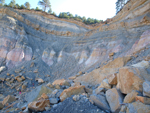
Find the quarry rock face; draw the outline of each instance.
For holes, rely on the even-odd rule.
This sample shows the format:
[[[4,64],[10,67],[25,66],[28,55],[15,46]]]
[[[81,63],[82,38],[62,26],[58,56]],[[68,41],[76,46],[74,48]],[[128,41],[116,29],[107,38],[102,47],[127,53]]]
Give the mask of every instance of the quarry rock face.
[[[37,112],[60,113],[76,113],[80,112],[91,113],[109,112],[132,113],[150,112],[150,99],[149,101],[150,93],[150,65],[149,67],[150,59],[150,0],[129,0],[124,6],[120,12],[114,17],[96,25],[86,25],[81,22],[68,19],[58,18],[52,15],[39,11],[21,9],[15,9],[7,7],[0,7],[0,86],[0,112]]]

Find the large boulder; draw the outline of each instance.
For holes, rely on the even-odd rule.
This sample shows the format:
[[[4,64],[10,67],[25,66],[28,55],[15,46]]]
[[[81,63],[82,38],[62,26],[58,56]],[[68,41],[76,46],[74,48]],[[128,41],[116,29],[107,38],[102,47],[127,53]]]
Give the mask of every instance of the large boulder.
[[[111,89],[110,89],[106,91],[106,98],[108,102],[112,112],[119,112],[121,108],[121,105],[123,101],[123,95],[115,88]]]
[[[145,80],[150,80],[150,75],[149,77],[147,72],[144,68],[130,67],[124,67],[120,69],[119,68],[119,73],[117,79],[118,77],[118,81],[117,88],[119,88],[120,89],[122,93],[127,94],[133,91],[133,90],[137,90],[142,92],[143,90],[143,89],[142,85]]]
[[[146,105],[138,101],[130,104],[128,104],[128,105],[126,113],[150,113],[150,106],[148,105]]]
[[[107,101],[105,96],[99,95],[91,95],[90,98],[90,102],[91,100],[94,104],[95,105],[99,107],[101,109],[106,111],[110,111],[110,108]]]
[[[85,89],[84,91],[85,86],[77,86],[75,87],[69,87],[69,88],[64,90],[61,94],[60,97],[61,101],[63,101],[67,98],[73,96],[71,95],[76,95],[80,94],[85,93]]]
[[[143,84],[143,95],[146,96],[150,97],[150,82],[149,81],[145,81]]]

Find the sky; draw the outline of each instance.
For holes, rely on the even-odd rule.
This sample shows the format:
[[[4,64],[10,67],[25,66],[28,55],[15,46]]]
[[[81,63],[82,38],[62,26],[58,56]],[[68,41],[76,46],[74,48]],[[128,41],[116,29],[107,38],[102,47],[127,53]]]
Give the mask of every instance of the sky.
[[[54,11],[58,16],[60,12],[69,12],[74,15],[76,14],[82,17],[85,16],[87,18],[92,18],[100,20],[106,20],[108,18],[112,18],[116,13],[115,4],[117,0],[50,0],[52,11]],[[38,1],[40,0],[16,0],[16,4],[17,3],[20,5],[24,4],[25,2],[29,2],[31,4],[31,8],[35,8],[37,7],[41,8],[42,7],[38,6]],[[9,4],[11,0],[5,0],[6,3]]]

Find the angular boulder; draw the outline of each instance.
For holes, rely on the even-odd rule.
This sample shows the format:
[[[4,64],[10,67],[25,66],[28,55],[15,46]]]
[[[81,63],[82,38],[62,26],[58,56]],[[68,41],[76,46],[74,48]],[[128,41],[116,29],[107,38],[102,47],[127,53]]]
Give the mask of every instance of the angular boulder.
[[[124,102],[122,103],[131,103],[135,101],[136,99],[137,94],[138,96],[138,92],[136,91],[132,91],[132,92],[127,94],[124,99]]]
[[[118,88],[120,89],[122,93],[127,94],[133,91],[133,90],[137,90],[141,92],[143,91],[143,89],[142,85],[145,80],[150,80],[150,76],[148,76],[147,72],[144,68],[130,67],[124,67],[120,69],[119,68],[119,73],[117,77],[118,78],[118,82],[117,87]]]
[[[90,102],[91,100],[94,104],[95,105],[99,107],[101,109],[106,111],[110,111],[110,108],[107,101],[105,96],[99,95],[91,95],[90,98]]]
[[[119,112],[121,108],[121,105],[123,101],[123,95],[115,88],[111,89],[110,89],[106,91],[106,98],[108,102],[111,109],[111,112]]]
[[[80,94],[85,93],[85,89],[84,91],[85,86],[77,86],[75,87],[69,87],[69,88],[64,90],[61,94],[60,96],[60,100],[63,101],[67,98],[73,96],[71,95],[76,95]]]
[[[107,79],[105,79],[100,83],[102,84],[98,87],[100,88],[111,89],[111,86],[109,84]]]
[[[117,83],[117,73],[115,73],[111,75],[106,79],[108,79],[108,83],[111,85],[116,85]]]

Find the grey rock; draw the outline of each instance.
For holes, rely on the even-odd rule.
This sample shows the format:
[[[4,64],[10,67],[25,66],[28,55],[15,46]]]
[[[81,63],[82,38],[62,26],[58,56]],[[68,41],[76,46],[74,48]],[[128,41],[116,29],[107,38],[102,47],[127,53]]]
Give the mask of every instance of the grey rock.
[[[50,104],[57,104],[59,99],[57,98],[50,98],[49,101],[50,99]]]
[[[91,95],[90,98],[91,101],[93,101],[94,105],[98,106],[99,108],[105,111],[110,111],[110,108],[108,103],[106,99],[107,98],[101,95]]]
[[[143,95],[146,96],[150,97],[150,82],[149,81],[145,81],[144,83],[143,81]]]
[[[121,105],[123,101],[123,95],[119,92],[121,91],[119,91],[115,88],[111,89],[110,89],[106,91],[106,98],[110,106],[112,112],[119,112],[121,108]]]

